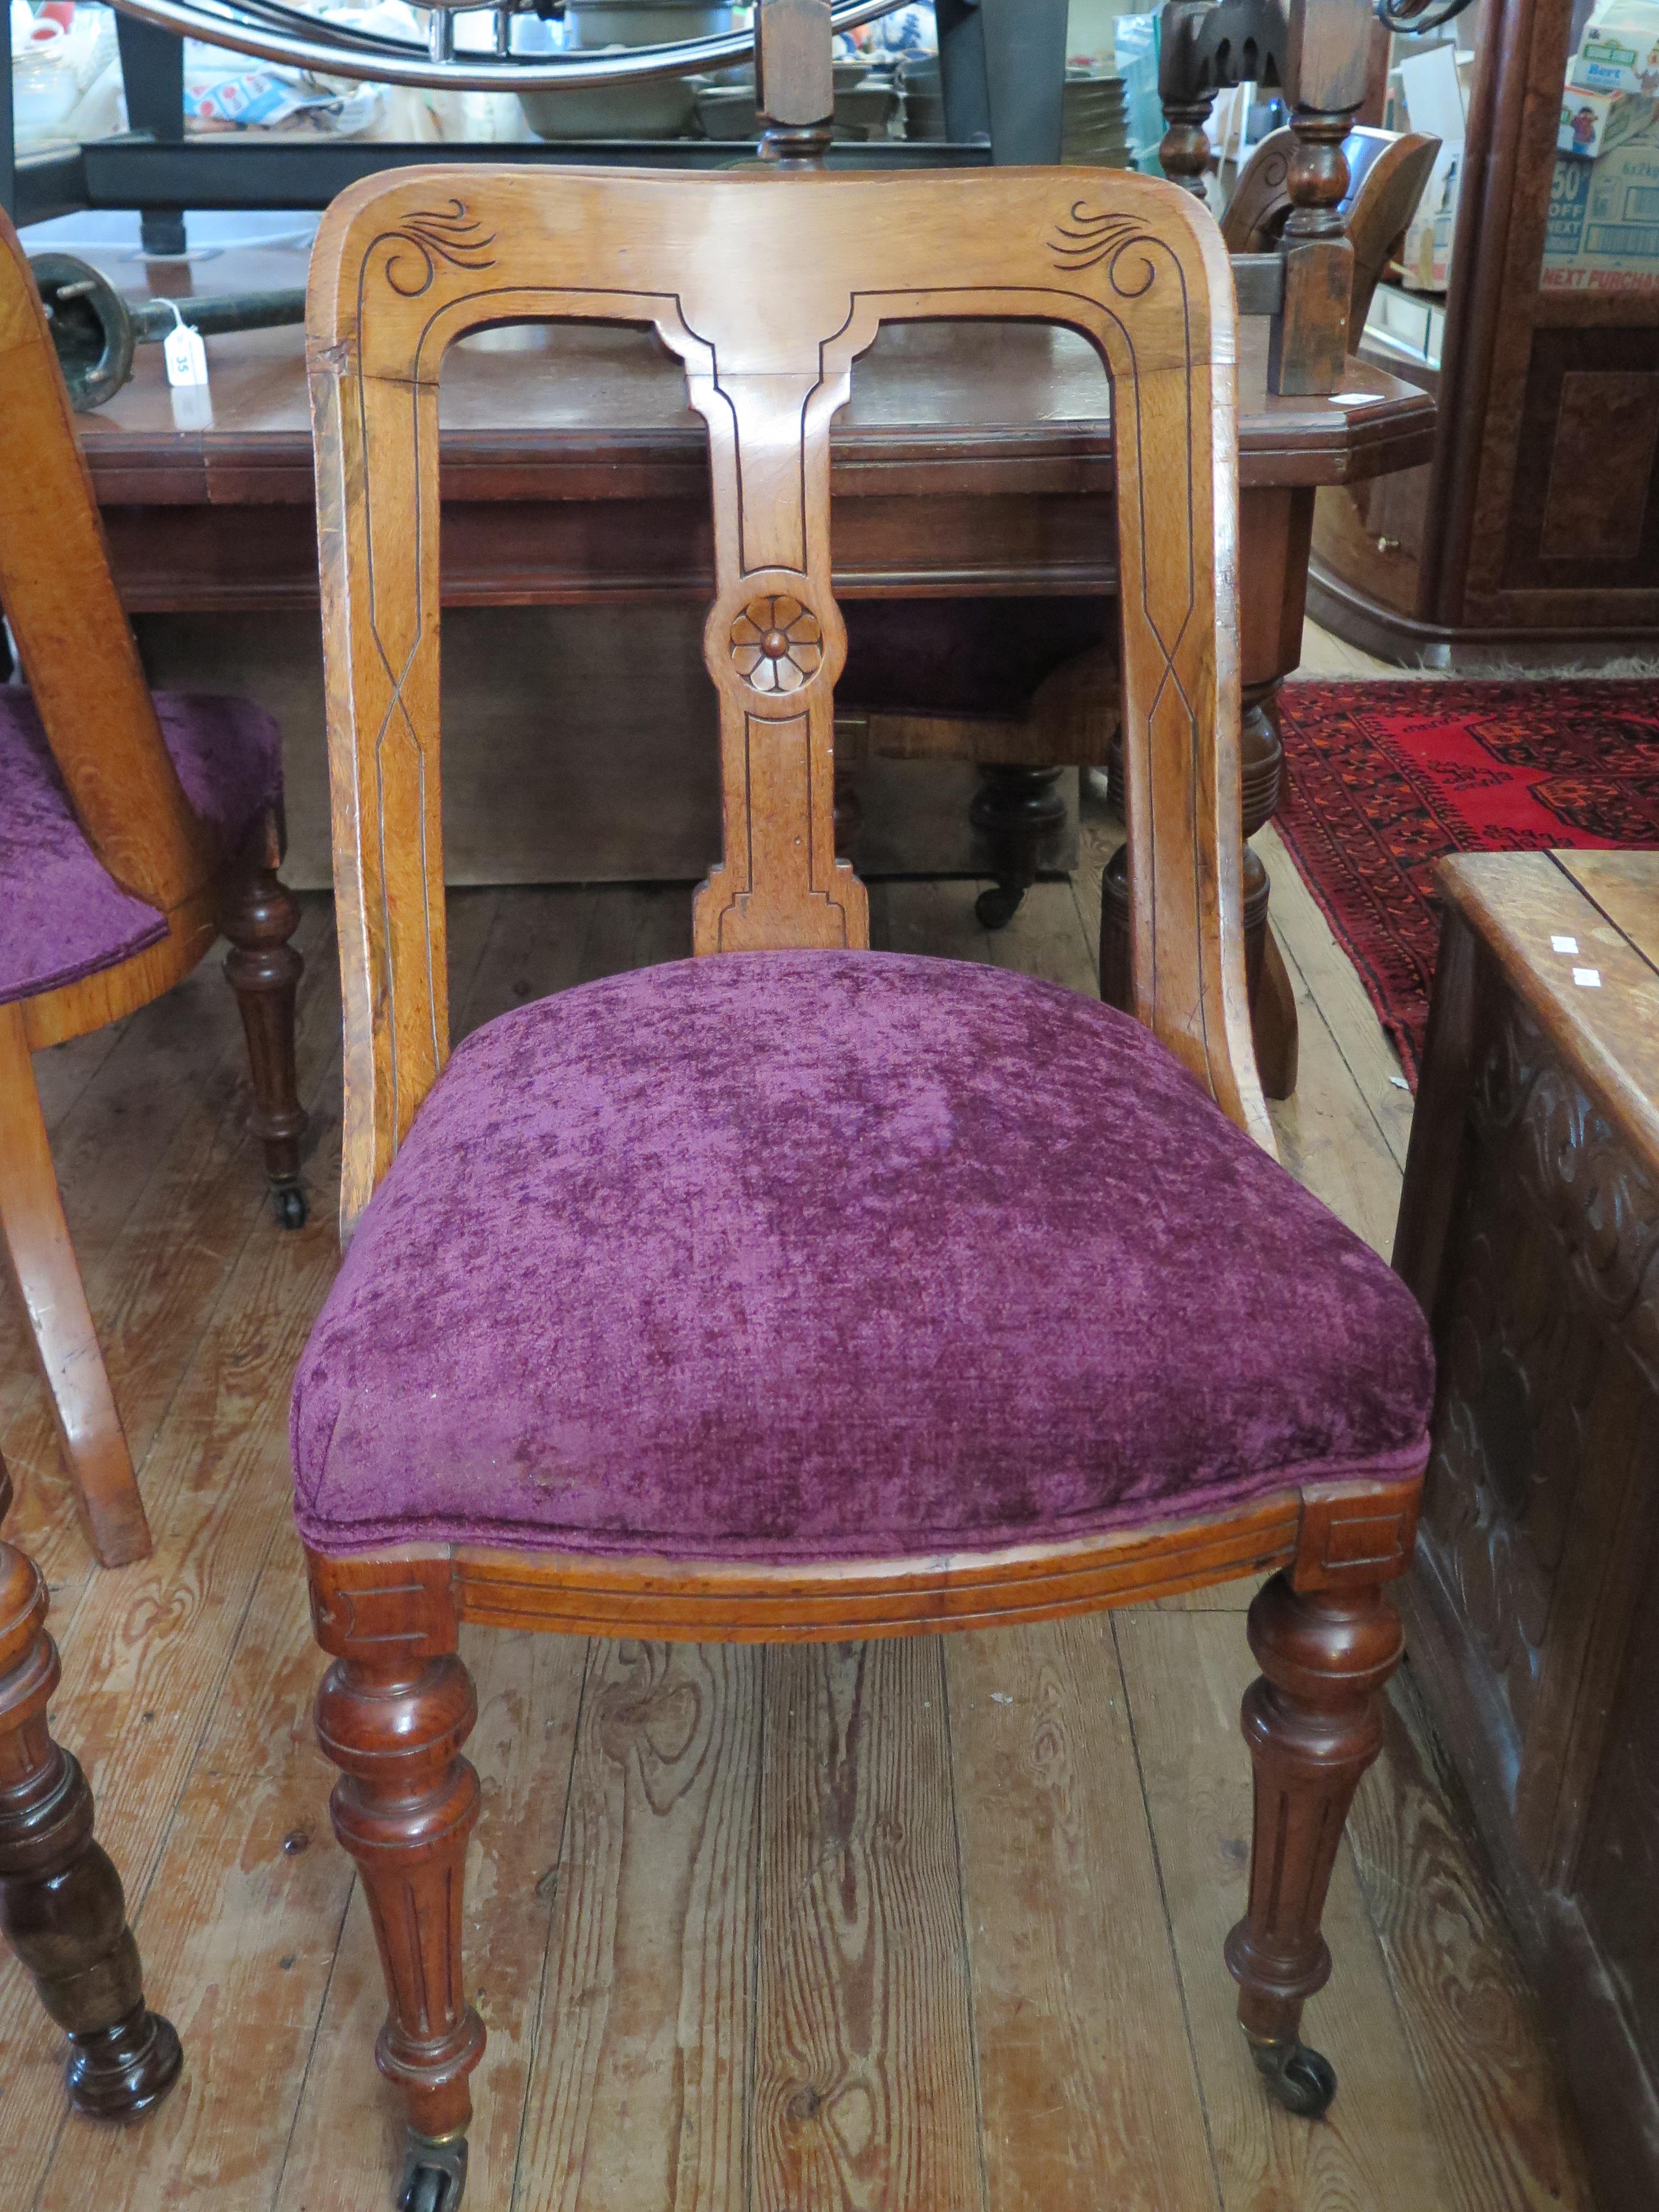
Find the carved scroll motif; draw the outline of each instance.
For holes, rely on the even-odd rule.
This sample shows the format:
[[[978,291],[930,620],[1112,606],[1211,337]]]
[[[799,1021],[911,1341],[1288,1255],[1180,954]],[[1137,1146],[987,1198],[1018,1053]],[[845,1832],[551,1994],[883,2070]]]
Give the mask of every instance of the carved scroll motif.
[[[395,228],[381,234],[380,241],[400,241],[412,249],[421,271],[411,282],[407,264],[409,257],[393,252],[384,264],[384,276],[390,289],[405,300],[419,297],[432,287],[439,260],[462,270],[481,270],[495,265],[489,250],[495,243],[495,237],[458,197],[441,209],[414,210]]]

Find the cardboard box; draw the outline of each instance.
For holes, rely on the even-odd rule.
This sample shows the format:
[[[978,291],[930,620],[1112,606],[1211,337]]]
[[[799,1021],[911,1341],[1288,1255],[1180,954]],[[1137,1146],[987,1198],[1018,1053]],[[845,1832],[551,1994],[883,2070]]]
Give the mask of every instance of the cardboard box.
[[[1648,0],[1607,0],[1607,4],[1588,22],[1577,51],[1569,60],[1565,83],[1574,89],[1659,94],[1659,6]]]
[[[1449,252],[1464,149],[1464,97],[1453,46],[1443,46],[1403,59],[1395,69],[1411,129],[1437,137],[1442,143],[1428,180],[1407,229],[1401,258],[1407,286],[1439,292],[1448,288]]]
[[[1595,159],[1648,131],[1659,116],[1659,100],[1637,93],[1583,91],[1568,86],[1564,92],[1558,146],[1560,152]]]
[[[1541,280],[1545,290],[1659,291],[1659,123],[1593,161],[1558,154],[1552,185]]]

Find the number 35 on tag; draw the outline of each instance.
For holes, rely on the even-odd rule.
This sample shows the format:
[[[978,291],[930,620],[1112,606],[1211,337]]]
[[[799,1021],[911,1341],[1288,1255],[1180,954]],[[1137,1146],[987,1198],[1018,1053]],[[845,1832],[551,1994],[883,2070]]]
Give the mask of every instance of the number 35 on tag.
[[[207,386],[209,379],[204,343],[197,329],[181,322],[166,337],[163,349],[167,381],[174,387]]]
[[[175,426],[184,429],[211,428],[213,419],[205,348],[199,331],[179,320],[163,343],[163,356]]]

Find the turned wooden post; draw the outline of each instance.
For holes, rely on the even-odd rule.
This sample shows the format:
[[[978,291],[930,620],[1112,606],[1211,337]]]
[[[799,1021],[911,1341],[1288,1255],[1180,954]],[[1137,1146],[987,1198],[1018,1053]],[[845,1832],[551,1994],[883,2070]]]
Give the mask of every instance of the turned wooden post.
[[[295,1000],[304,963],[289,941],[301,919],[299,902],[275,873],[278,856],[261,845],[244,861],[222,907],[222,926],[231,945],[223,966],[242,1015],[255,1098],[250,1125],[261,1143],[278,1218],[285,1227],[300,1228],[306,1219],[305,1200],[299,1180],[300,1146],[309,1119],[298,1099],[295,1044]]]
[[[787,168],[823,168],[832,133],[834,101],[833,32],[830,0],[763,0],[756,15],[757,105],[763,126],[758,150],[761,160]]]
[[[0,1930],[33,1980],[46,2010],[70,2037],[67,2089],[75,2109],[94,2118],[123,2120],[137,2118],[160,2103],[179,2075],[182,2054],[172,2024],[145,2007],[138,1951],[126,1921],[123,1888],[114,1866],[94,1838],[94,1801],[79,1765],[48,1733],[46,1709],[59,1680],[58,1653],[45,1626],[49,1601],[36,1566],[15,1547],[0,1540]],[[10,1504],[10,1483],[0,1467],[0,1519]]]
[[[1346,358],[1354,261],[1340,210],[1350,181],[1343,143],[1367,94],[1372,10],[1367,0],[1291,0],[1285,82],[1293,106],[1290,125],[1296,141],[1286,183],[1292,206],[1281,238],[1285,267],[1283,306],[1270,325],[1267,386],[1270,392],[1301,396],[1328,393],[1339,388]]]
[[[1324,1902],[1349,1806],[1359,1780],[1382,1748],[1381,1691],[1399,1662],[1403,1641],[1398,1617],[1377,1585],[1297,1591],[1289,1573],[1280,1572],[1258,1592],[1249,1613],[1249,1641],[1263,1673],[1245,1693],[1241,1722],[1252,1756],[1255,1786],[1249,1911],[1226,1940],[1226,1962],[1240,1988],[1239,2018],[1259,2069],[1272,2093],[1293,2111],[1316,2116],[1328,2106],[1337,2085],[1328,2062],[1298,2040],[1303,2005],[1328,1979],[1331,1961],[1320,1927]]]
[[[313,1607],[319,1642],[337,1655],[319,1692],[316,1727],[323,1752],[341,1773],[330,1801],[335,1834],[358,1865],[375,1930],[390,2007],[374,2051],[379,2069],[404,2096],[409,2129],[400,2197],[426,2212],[456,2212],[464,2193],[471,2102],[468,2077],[483,2054],[486,2031],[464,1993],[462,1943],[465,1856],[480,1802],[477,1773],[460,1751],[477,1717],[472,1680],[455,1650],[455,1624],[445,1562],[429,1576],[415,1562],[401,1577],[374,1565],[354,1582],[351,1561],[312,1561]]]
[[[1192,37],[1212,11],[1216,0],[1167,0],[1161,22],[1159,94],[1166,130],[1158,150],[1163,175],[1200,198],[1206,198],[1204,180],[1212,155],[1206,130],[1218,88],[1207,70],[1194,65]]]

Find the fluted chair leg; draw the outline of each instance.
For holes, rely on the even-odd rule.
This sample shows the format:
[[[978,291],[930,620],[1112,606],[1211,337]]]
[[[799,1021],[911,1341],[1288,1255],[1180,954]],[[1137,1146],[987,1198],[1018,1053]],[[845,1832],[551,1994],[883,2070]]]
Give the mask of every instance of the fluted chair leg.
[[[1249,1911],[1227,1939],[1225,1960],[1240,1988],[1239,2019],[1269,2093],[1294,2112],[1316,2118],[1330,2103],[1337,2084],[1328,2062],[1298,2039],[1304,2002],[1328,1980],[1332,1961],[1320,1928],[1323,1907],[1346,1814],[1358,1782],[1382,1747],[1381,1691],[1398,1662],[1403,1641],[1398,1618],[1377,1586],[1346,1591],[1299,1592],[1282,1572],[1260,1590],[1249,1613],[1249,1642],[1263,1672],[1244,1695],[1242,1722],[1255,1766],[1255,1813]]]
[[[375,1929],[389,1999],[389,2014],[375,2045],[379,2069],[404,2095],[408,2123],[405,2161],[396,2198],[400,2212],[459,2212],[465,2186],[467,2127],[471,2116],[468,2077],[483,2053],[485,2029],[464,1995],[461,1948],[465,1856],[480,1800],[477,1774],[460,1750],[477,1717],[473,1683],[459,1656],[450,1653],[422,1662],[338,1659],[325,1680],[317,1706],[322,1749],[342,1772],[331,1800],[335,1833],[358,1865]]]
[[[306,1220],[306,1203],[299,1176],[300,1147],[309,1121],[298,1099],[295,1040],[295,1002],[304,962],[289,941],[301,919],[299,902],[278,877],[265,843],[264,840],[238,876],[223,907],[221,922],[232,947],[225,960],[225,974],[236,996],[246,1033],[255,1102],[250,1125],[261,1141],[277,1218],[284,1227],[299,1228]]]
[[[66,2084],[75,2109],[98,2119],[137,2118],[161,2101],[177,2077],[182,2063],[179,2039],[170,2023],[145,2007],[138,1951],[127,1923],[122,1886],[112,1863],[94,1839],[93,1796],[77,1762],[51,1738],[46,1711],[59,1679],[58,1654],[45,1628],[47,1594],[36,1566],[15,1547],[0,1541],[0,1929],[33,1980],[46,2008],[70,2039]],[[0,1473],[0,1513],[10,1494]]]

